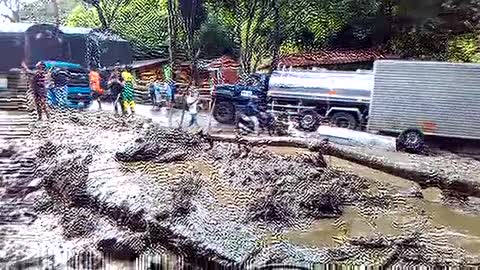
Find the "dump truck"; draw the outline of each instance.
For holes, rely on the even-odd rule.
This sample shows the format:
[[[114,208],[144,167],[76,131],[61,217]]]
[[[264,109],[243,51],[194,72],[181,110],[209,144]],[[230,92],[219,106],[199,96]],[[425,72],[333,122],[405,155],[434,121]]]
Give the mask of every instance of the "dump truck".
[[[372,72],[363,70],[355,71],[329,71],[325,70],[313,71],[293,71],[275,71],[269,76],[262,74],[252,75],[258,83],[254,85],[244,86],[220,85],[215,87],[214,96],[216,100],[213,112],[214,118],[221,123],[230,124],[234,121],[236,112],[246,105],[251,98],[257,99],[266,104],[272,113],[286,113],[296,118],[301,129],[311,131],[317,130],[322,121],[328,119],[336,126],[353,129],[358,129],[364,125],[368,118],[369,105],[374,81]]]
[[[417,152],[423,149],[426,137],[434,136],[444,138],[480,140],[480,64],[422,61],[379,60],[374,63],[374,85],[369,112],[367,131],[372,133],[391,134],[397,135],[397,149],[409,152]]]

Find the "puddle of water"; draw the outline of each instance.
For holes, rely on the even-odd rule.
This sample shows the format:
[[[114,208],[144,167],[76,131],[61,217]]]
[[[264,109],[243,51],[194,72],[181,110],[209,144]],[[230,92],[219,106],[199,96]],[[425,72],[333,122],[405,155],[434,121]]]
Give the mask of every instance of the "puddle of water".
[[[380,214],[378,219],[376,219],[374,223],[368,221],[359,214],[357,210],[351,207],[347,207],[342,215],[338,220],[330,219],[317,220],[310,228],[302,231],[294,231],[286,233],[285,237],[294,243],[304,245],[318,247],[332,247],[340,244],[337,239],[343,236],[352,237],[367,236],[371,236],[377,233],[388,235],[397,235],[401,232],[391,226],[392,221],[392,217]]]
[[[387,235],[398,235],[402,233],[401,229],[391,226],[393,222],[404,224],[412,222],[416,220],[421,216],[426,216],[429,220],[431,228],[437,227],[444,228],[448,231],[450,242],[463,249],[468,253],[472,255],[479,255],[480,247],[480,216],[471,215],[451,208],[446,206],[441,203],[441,190],[434,188],[429,188],[422,191],[424,199],[407,199],[407,204],[413,207],[413,211],[408,207],[401,207],[389,213],[382,213],[374,220],[375,226],[371,226],[370,222],[358,214],[357,210],[348,207],[341,217],[350,237],[363,236],[370,236],[376,233]],[[303,231],[294,231],[286,234],[286,238],[295,243],[302,245],[322,247],[332,245],[334,236],[342,234],[342,230],[333,225],[334,220],[321,220],[316,222],[309,228]],[[362,166],[343,161],[334,160],[335,165],[341,164],[343,168],[347,167],[347,170],[356,174],[376,181],[382,183],[392,184],[396,189],[402,190],[416,185],[410,181],[396,177]]]

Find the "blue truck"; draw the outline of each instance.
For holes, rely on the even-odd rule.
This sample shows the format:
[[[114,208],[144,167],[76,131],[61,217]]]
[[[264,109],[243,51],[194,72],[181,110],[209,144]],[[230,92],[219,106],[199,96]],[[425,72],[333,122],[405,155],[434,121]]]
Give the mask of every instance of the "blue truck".
[[[67,85],[67,98],[66,107],[73,109],[84,109],[88,107],[92,102],[92,98],[90,86],[89,81],[89,72],[84,68],[81,65],[67,62],[55,61],[45,61],[46,66],[48,70],[55,68],[63,69],[69,72],[70,76]],[[58,101],[57,97],[52,89],[49,89],[48,94],[48,102],[52,105],[57,105]]]

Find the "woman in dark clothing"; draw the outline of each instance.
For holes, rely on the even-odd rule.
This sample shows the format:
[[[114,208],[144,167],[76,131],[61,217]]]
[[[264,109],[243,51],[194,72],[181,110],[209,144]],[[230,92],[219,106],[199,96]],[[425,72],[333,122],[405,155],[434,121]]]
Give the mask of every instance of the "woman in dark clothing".
[[[47,76],[46,65],[42,62],[38,62],[36,65],[36,70],[34,71],[30,70],[24,62],[22,62],[22,66],[25,71],[30,77],[30,83],[33,94],[38,116],[38,120],[42,120],[42,110],[46,115],[49,120],[50,116],[47,108],[47,92],[46,85],[47,81],[46,74]]]
[[[116,114],[118,114],[117,104],[118,105],[120,105],[122,112],[122,114],[126,114],[122,103],[123,100],[122,95],[123,85],[123,81],[120,73],[117,69],[112,72],[112,73],[109,79],[108,86],[110,89],[112,95],[114,108]]]
[[[68,71],[57,68],[55,69],[54,69],[51,75],[54,83],[54,88],[53,90],[57,99],[58,104],[57,104],[59,108],[66,108],[68,86],[67,88],[68,81],[70,77],[70,73]]]

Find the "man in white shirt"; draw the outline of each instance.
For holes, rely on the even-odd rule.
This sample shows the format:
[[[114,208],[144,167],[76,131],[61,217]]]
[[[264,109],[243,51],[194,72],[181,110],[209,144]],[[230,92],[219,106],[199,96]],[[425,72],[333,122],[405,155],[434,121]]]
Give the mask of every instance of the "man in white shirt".
[[[194,126],[192,125],[198,126],[197,119],[197,115],[198,111],[197,108],[199,97],[198,91],[196,89],[190,88],[189,91],[189,93],[186,99],[186,102],[189,108],[189,112],[191,116],[191,119],[188,127]]]

